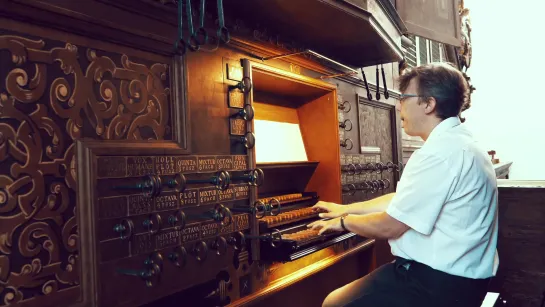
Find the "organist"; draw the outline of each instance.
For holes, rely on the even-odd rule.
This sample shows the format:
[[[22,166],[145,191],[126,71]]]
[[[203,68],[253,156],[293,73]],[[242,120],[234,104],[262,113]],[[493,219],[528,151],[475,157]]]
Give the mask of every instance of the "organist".
[[[313,207],[327,212],[319,216],[330,219],[313,222],[308,227],[321,233],[333,231],[349,231],[368,238],[388,239],[396,260],[381,267],[364,277],[354,281],[330,293],[324,301],[323,306],[401,306],[452,306],[479,307],[485,296],[489,280],[496,273],[498,262],[496,247],[498,226],[497,219],[497,189],[494,169],[486,151],[478,147],[471,134],[460,121],[459,115],[468,95],[468,86],[462,74],[454,68],[445,64],[429,64],[408,70],[399,80],[402,95],[397,107],[400,112],[403,127],[408,135],[421,137],[425,142],[424,146],[413,154],[408,163],[397,187],[397,192],[364,202],[345,205],[323,202],[319,202]]]

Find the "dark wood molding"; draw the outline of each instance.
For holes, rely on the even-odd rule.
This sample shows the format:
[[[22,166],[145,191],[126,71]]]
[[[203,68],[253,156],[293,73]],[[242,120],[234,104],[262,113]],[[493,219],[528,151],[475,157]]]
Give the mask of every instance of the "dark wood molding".
[[[80,253],[80,279],[82,287],[82,301],[79,307],[87,307],[96,306],[99,289],[97,289],[98,279],[96,272],[98,272],[97,261],[97,255],[98,245],[94,244],[96,231],[94,219],[96,207],[90,204],[95,204],[94,185],[94,176],[91,175],[96,167],[93,163],[93,153],[91,147],[85,142],[78,140],[76,143],[77,165],[77,190],[76,192],[78,204],[88,204],[78,206],[77,215],[78,230],[80,237],[78,249],[85,252]]]
[[[172,99],[173,121],[174,132],[173,130],[174,139],[177,143],[179,147],[183,149],[187,153],[191,153],[191,128],[189,124],[190,120],[188,106],[187,89],[188,87],[186,69],[187,69],[185,57],[175,56],[174,55],[171,67],[173,72],[171,76]]]
[[[382,8],[392,22],[399,32],[403,34],[407,33],[408,29],[399,15],[396,9],[393,4],[390,0],[376,0],[376,1]]]

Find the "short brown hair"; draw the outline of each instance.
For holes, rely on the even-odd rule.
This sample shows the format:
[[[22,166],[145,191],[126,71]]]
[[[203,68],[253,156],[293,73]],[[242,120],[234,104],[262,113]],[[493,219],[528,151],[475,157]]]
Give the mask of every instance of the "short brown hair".
[[[436,116],[442,119],[460,115],[462,108],[468,101],[469,97],[469,89],[468,84],[462,73],[450,63],[430,63],[423,65],[407,69],[398,79],[400,92],[404,92],[412,79],[416,79],[418,86],[418,95],[425,96],[419,99],[423,101],[430,97],[436,98]]]

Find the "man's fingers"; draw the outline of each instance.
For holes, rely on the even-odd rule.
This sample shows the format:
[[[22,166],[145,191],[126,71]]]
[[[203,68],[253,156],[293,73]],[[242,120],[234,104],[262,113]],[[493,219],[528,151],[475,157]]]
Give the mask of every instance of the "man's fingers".
[[[312,224],[311,229],[313,230],[318,229],[323,227],[323,223],[321,222],[316,222]]]
[[[320,209],[322,210],[329,211],[329,210],[326,205],[322,204],[317,204],[312,207],[314,211],[320,210]]]
[[[330,211],[330,208],[329,208],[332,203],[322,201],[318,201],[312,208],[316,209],[320,209],[328,211]]]
[[[321,228],[318,233],[318,235],[321,235],[329,229],[329,226],[324,226],[326,227]]]
[[[329,212],[327,213],[320,213],[319,216],[321,218],[334,218],[340,216],[340,214],[339,213]]]

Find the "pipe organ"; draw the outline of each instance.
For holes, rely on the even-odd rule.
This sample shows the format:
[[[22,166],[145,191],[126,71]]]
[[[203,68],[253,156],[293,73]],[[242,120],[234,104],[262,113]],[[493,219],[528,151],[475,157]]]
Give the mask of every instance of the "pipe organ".
[[[390,258],[385,243],[344,232],[319,235],[305,226],[320,217],[312,207],[318,200],[346,204],[393,192],[402,171],[399,120],[394,107],[398,94],[393,83],[402,54],[400,42],[404,26],[389,0],[344,1],[334,4],[313,0],[287,1],[107,0],[65,1],[3,0],[0,5],[0,165],[0,305],[47,306],[318,306],[330,291],[364,275]],[[321,22],[314,16],[329,16]]]

